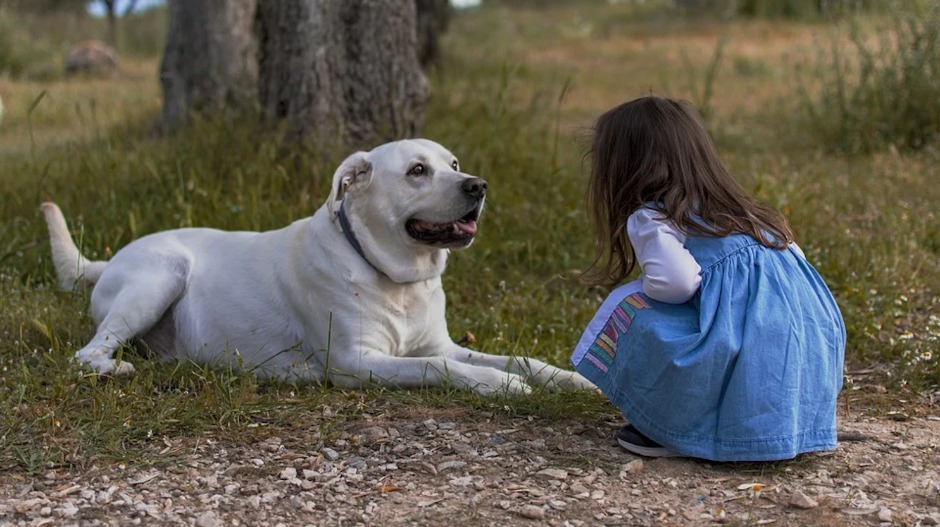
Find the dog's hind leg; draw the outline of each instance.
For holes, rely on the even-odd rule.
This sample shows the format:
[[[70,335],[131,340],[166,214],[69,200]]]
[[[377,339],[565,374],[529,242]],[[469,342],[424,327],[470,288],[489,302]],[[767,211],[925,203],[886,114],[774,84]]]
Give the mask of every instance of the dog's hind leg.
[[[109,374],[117,376],[133,375],[134,367],[130,362],[114,360],[114,354],[123,344],[141,336],[156,325],[181,294],[185,286],[185,276],[162,269],[151,271],[134,270],[133,276],[117,277],[112,284],[110,279],[99,283],[93,300],[105,313],[92,340],[75,354],[78,362],[100,374]]]

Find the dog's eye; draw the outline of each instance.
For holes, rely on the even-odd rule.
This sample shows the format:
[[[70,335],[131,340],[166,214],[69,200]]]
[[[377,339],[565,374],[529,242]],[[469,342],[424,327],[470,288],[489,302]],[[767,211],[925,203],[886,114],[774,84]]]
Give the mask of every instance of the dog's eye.
[[[418,163],[411,168],[408,173],[410,175],[423,175],[426,173],[426,169],[424,165],[420,163]]]
[[[454,160],[451,165],[452,167],[455,171],[458,170],[458,165],[459,167],[457,160]]]

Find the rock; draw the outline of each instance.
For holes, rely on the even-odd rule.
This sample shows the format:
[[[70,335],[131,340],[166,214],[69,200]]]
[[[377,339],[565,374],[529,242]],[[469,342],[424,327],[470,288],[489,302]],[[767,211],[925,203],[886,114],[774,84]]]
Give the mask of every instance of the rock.
[[[334,449],[327,447],[321,448],[321,454],[329,461],[335,461],[339,459],[340,455]]]
[[[455,460],[451,460],[449,461],[445,461],[440,463],[435,467],[438,473],[450,470],[461,468],[467,465],[467,463],[463,461]]]
[[[297,470],[292,467],[287,467],[282,470],[278,477],[281,479],[290,481],[296,479],[297,475]]]
[[[540,520],[545,518],[545,510],[541,507],[534,505],[525,505],[517,511],[519,515],[525,518],[532,519]]]
[[[217,527],[221,525],[220,521],[216,515],[214,511],[206,511],[199,515],[196,519],[196,527]]]
[[[622,467],[620,472],[621,476],[630,473],[637,473],[641,472],[644,468],[644,464],[643,460],[639,459],[634,459]]]
[[[387,430],[381,427],[373,426],[359,430],[360,442],[366,444],[373,444],[384,440],[388,440],[389,434]]]
[[[75,516],[80,510],[70,501],[64,501],[59,508],[59,513],[64,516],[69,517]]]
[[[878,519],[883,522],[892,522],[892,510],[886,507],[882,507],[877,514]]]
[[[571,492],[578,495],[590,492],[587,486],[580,482],[573,482],[569,488]]]
[[[818,502],[807,496],[801,491],[795,491],[791,494],[788,504],[794,507],[802,509],[810,509],[818,506]]]
[[[25,515],[30,511],[35,509],[39,507],[43,502],[43,500],[36,498],[30,499],[21,501],[15,504],[14,508],[17,513]]]
[[[560,480],[565,481],[568,477],[568,472],[562,469],[552,468],[547,468],[537,472],[536,475],[552,479]]]
[[[66,74],[71,75],[79,74],[108,75],[113,74],[117,69],[119,64],[117,52],[112,48],[99,41],[85,41],[72,46],[67,53],[65,64]]]

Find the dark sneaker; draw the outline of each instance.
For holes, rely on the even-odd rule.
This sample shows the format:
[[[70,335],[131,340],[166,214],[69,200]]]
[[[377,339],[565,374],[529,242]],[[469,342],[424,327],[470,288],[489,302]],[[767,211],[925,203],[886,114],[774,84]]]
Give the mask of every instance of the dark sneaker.
[[[628,424],[620,429],[617,433],[617,441],[626,450],[633,453],[648,457],[683,457],[682,454],[672,451],[664,447],[653,441],[641,433],[632,425]]]

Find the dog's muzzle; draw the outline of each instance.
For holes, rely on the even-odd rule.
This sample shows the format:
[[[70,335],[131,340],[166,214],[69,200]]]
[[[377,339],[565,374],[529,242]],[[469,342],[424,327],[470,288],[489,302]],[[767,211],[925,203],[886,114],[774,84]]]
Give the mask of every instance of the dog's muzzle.
[[[441,248],[460,248],[468,246],[472,242],[477,230],[477,222],[482,212],[487,186],[486,181],[480,178],[469,178],[461,183],[461,189],[468,202],[472,203],[472,208],[465,214],[459,218],[452,221],[439,223],[413,218],[407,221],[405,226],[409,236],[422,243]]]

